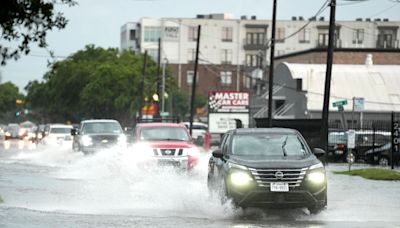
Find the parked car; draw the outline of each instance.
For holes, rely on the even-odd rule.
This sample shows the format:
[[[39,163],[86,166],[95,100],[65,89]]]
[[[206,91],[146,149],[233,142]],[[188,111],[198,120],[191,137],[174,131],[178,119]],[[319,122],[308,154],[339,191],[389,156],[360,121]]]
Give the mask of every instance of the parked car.
[[[330,132],[328,135],[328,157],[335,160],[342,160],[348,162],[349,158],[354,162],[359,159],[366,160],[365,154],[367,150],[374,148],[380,147],[384,145],[389,142],[391,137],[391,133],[386,131],[381,131],[364,130],[360,131],[355,131],[355,147],[352,151],[350,156],[349,151],[347,147],[347,132]]]
[[[149,163],[155,163],[158,165],[170,166],[188,170],[190,170],[195,167],[198,162],[199,156],[199,151],[192,139],[185,125],[176,123],[140,123],[135,126],[133,133],[133,145],[132,150],[139,155],[140,154],[148,158]]]
[[[387,166],[391,164],[392,162],[391,158],[392,148],[391,142],[380,147],[373,149],[368,150],[365,152],[366,162],[372,164],[378,164],[382,166]],[[399,164],[400,160],[400,154],[398,151],[397,153],[393,153],[393,160],[395,164]]]
[[[105,119],[94,119],[92,120],[88,120],[82,121],[77,129],[73,128],[71,131],[71,135],[73,135],[73,142],[72,146],[73,150],[77,151],[81,151],[85,154],[92,153],[97,151],[101,149],[113,147],[115,146],[126,147],[127,143],[127,138],[119,122],[115,120]]]
[[[48,132],[46,136],[41,142],[46,145],[57,145],[70,144],[72,147],[72,140],[71,131],[73,127],[71,125],[59,124],[50,124],[49,127]]]
[[[204,138],[208,131],[208,125],[200,122],[193,122],[192,125],[192,137],[194,141],[200,137]],[[190,122],[183,122],[184,125],[189,129],[190,129]]]
[[[209,190],[219,193],[222,199],[228,198],[232,200],[235,205],[242,207],[274,208],[281,207],[307,207],[311,213],[317,213],[327,207],[327,182],[324,165],[317,157],[326,154],[322,149],[315,148],[312,152],[300,133],[296,130],[281,128],[243,128],[229,131],[223,135],[221,148],[212,152],[212,156],[209,161],[208,177],[207,181]]]

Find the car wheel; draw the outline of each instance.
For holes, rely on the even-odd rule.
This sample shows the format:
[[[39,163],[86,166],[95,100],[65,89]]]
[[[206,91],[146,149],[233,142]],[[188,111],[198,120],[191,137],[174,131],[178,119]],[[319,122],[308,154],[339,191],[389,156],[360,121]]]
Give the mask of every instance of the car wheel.
[[[383,156],[379,158],[378,163],[380,166],[388,166],[390,163],[388,158],[384,156]]]
[[[308,208],[308,209],[311,215],[312,214],[317,214],[326,209],[327,205],[327,192],[325,192],[325,198],[324,203],[320,204],[317,204],[313,206],[309,207]]]

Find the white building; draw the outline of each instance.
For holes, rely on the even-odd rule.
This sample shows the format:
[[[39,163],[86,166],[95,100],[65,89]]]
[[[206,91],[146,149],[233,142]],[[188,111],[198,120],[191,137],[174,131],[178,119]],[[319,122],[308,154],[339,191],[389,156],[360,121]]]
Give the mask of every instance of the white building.
[[[254,16],[247,18],[243,16],[239,19],[235,19],[229,14],[212,14],[210,15],[199,15],[195,18],[142,18],[138,22],[125,24],[121,28],[121,49],[144,53],[145,49],[156,61],[158,53],[158,39],[161,39],[161,59],[167,59],[169,64],[173,65],[174,74],[180,88],[188,89],[192,80],[193,74],[192,66],[195,59],[197,31],[199,25],[201,25],[200,48],[200,82],[199,91],[210,89],[207,85],[214,85],[216,76],[222,84],[221,88],[240,91],[251,88],[250,78],[265,78],[265,72],[260,72],[257,68],[265,69],[268,65],[269,59],[269,40],[271,36],[271,20],[258,20]],[[385,19],[357,19],[353,21],[336,21],[336,48],[361,48],[394,49],[400,48],[399,41],[400,34],[399,29],[400,21],[389,21]],[[329,22],[322,17],[306,20],[302,17],[293,17],[292,20],[278,20],[276,24],[276,35],[275,56],[279,56],[319,47],[326,47],[328,43],[328,32]]]
[[[147,49],[150,55],[157,56],[158,38],[161,38],[162,46],[162,57],[168,58],[170,63],[183,64],[193,61],[196,46],[197,26],[201,24],[201,54],[206,60],[216,64],[237,64],[251,66],[257,66],[257,55],[263,52],[268,55],[268,47],[271,34],[271,20],[258,20],[254,17],[235,19],[229,14],[213,14],[209,15],[197,15],[197,18],[143,18],[135,23],[127,23],[121,27],[121,50],[129,49],[142,52]],[[335,46],[343,48],[400,48],[399,39],[400,35],[399,31],[400,21],[389,21],[385,19],[364,20],[358,19],[354,21],[336,21],[337,38]],[[327,46],[329,22],[322,17],[317,20],[312,18],[309,25],[302,29],[309,21],[301,17],[293,17],[292,20],[278,20],[276,26],[276,56],[313,48]]]

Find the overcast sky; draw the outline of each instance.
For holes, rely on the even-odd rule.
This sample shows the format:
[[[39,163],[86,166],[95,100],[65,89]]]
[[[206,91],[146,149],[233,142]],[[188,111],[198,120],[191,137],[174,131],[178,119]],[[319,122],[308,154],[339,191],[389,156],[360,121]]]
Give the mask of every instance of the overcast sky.
[[[243,15],[249,16],[254,15],[259,19],[271,19],[273,0],[268,0],[76,0],[79,4],[71,8],[57,4],[57,11],[63,11],[69,22],[65,30],[56,30],[48,34],[49,49],[53,50],[56,56],[68,56],[90,44],[106,48],[120,46],[120,27],[127,22],[134,22],[143,17],[159,18],[164,17],[181,17],[192,18],[199,14],[222,13],[232,13],[236,19]],[[0,66],[3,82],[11,81],[19,87],[21,92],[26,93],[23,89],[29,82],[36,79],[41,80],[47,69],[48,54],[45,50],[33,47],[29,56],[24,56],[17,61],[11,60],[4,66]],[[395,2],[397,0],[365,0],[361,3],[347,0],[337,0],[337,7],[336,16],[337,20],[355,20],[355,18],[388,18],[393,21],[400,21],[400,4]],[[314,15],[327,0],[278,0],[277,13],[277,19],[289,19],[293,16],[301,16],[308,18]],[[325,16],[326,20],[330,17],[328,7],[321,16]]]

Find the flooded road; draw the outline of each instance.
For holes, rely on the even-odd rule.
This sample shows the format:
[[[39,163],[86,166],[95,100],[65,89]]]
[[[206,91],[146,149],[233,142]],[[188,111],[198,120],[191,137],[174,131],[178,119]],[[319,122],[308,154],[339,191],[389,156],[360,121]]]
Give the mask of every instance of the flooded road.
[[[209,195],[206,184],[208,154],[205,154],[199,166],[191,173],[181,173],[165,167],[161,169],[146,169],[140,164],[141,159],[130,150],[107,150],[88,156],[72,151],[69,146],[51,147],[37,146],[27,142],[11,141],[6,146],[2,140],[0,146],[0,195],[4,201],[0,206],[0,227],[314,227],[400,227],[400,182],[371,181],[356,177],[332,174],[332,170],[347,170],[346,164],[331,164],[327,165],[328,175],[328,209],[317,215],[310,215],[306,209],[279,210],[235,209],[229,202],[222,206],[219,200]]]

